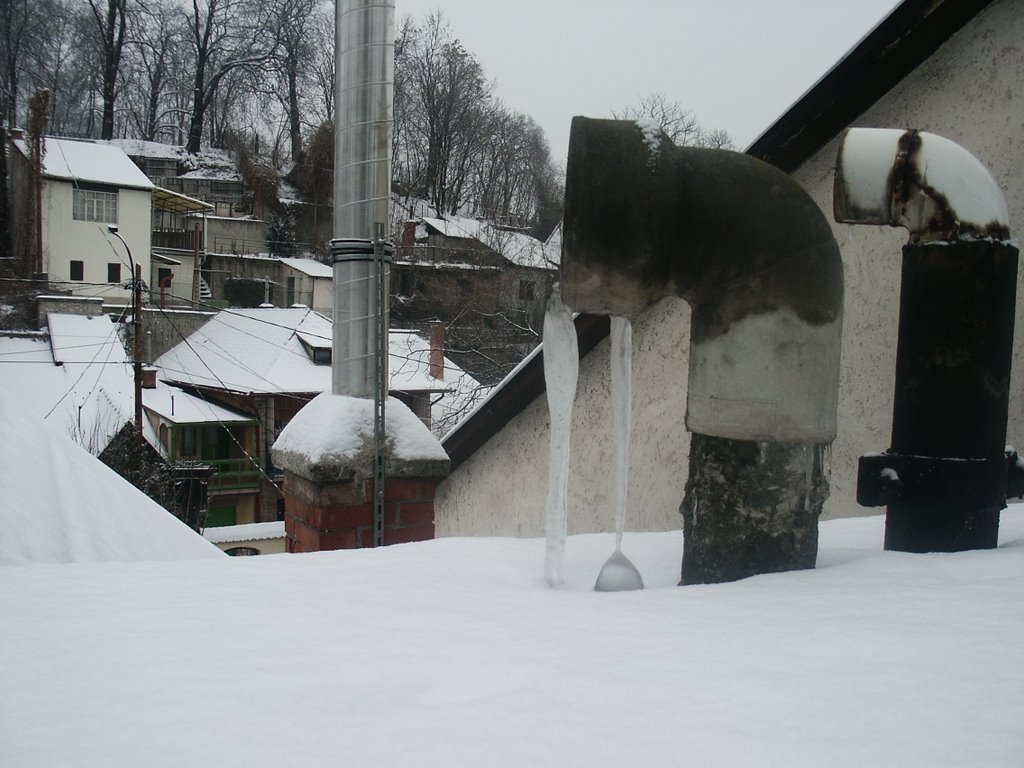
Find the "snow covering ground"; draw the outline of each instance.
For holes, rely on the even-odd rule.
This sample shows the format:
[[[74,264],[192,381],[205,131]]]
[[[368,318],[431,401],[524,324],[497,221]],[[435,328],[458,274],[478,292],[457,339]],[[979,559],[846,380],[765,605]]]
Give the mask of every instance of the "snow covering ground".
[[[274,766],[1016,766],[1024,763],[1024,673],[1020,645],[1024,623],[1024,508],[1004,512],[999,549],[955,554],[910,555],[882,551],[882,517],[823,522],[818,570],[757,577],[730,584],[679,588],[680,534],[626,534],[623,551],[638,565],[649,588],[639,593],[594,593],[592,581],[614,546],[610,533],[569,538],[564,590],[548,590],[543,581],[543,540],[448,539],[369,550],[179,562],[96,563],[6,568],[0,580],[0,761],[4,766],[219,765]]]

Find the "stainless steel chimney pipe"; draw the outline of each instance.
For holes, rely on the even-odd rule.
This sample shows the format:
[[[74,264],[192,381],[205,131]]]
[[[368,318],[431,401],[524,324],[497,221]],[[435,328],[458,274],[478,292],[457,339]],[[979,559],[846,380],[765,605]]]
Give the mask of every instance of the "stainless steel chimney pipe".
[[[333,393],[358,397],[373,397],[377,376],[375,365],[380,335],[379,315],[383,309],[378,301],[376,268],[387,270],[383,260],[375,256],[374,241],[385,236],[389,220],[394,52],[394,0],[338,0],[336,20],[336,147],[332,255],[334,278]],[[352,247],[356,240],[365,240],[365,248]]]

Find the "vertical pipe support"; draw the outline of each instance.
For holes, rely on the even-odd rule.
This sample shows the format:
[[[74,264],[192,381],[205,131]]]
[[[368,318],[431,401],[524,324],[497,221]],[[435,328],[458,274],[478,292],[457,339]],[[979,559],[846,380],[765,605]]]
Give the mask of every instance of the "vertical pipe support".
[[[693,433],[682,513],[684,528],[683,584],[728,581],[760,573],[814,567],[817,550],[817,520],[828,491],[826,449],[835,436],[844,277],[838,247],[816,202],[789,176],[767,164],[737,152],[676,146],[655,126],[642,122],[577,119],[573,120],[567,171],[561,283],[566,303],[575,311],[605,314],[635,314],[668,295],[683,298],[691,305],[691,341],[686,426]]]
[[[886,506],[885,549],[909,552],[958,551],[997,546],[999,518],[1018,462],[1007,457],[1005,448],[1015,311],[1018,251],[1009,241],[1008,215],[1001,191],[985,167],[965,149],[943,137],[912,130],[850,129],[841,140],[836,174],[834,204],[836,221],[906,227],[911,240],[903,249],[891,445],[886,453],[861,456],[858,469],[857,500],[863,506]]]

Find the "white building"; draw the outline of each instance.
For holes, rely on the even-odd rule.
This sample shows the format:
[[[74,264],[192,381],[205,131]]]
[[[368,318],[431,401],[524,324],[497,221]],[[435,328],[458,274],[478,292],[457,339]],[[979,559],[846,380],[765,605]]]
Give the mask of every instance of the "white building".
[[[142,279],[150,279],[151,214],[154,185],[120,148],[105,144],[45,138],[42,166],[42,188],[40,193],[42,262],[35,271],[47,273],[52,288],[65,289],[82,296],[102,296],[106,299],[128,299],[131,293],[125,286],[131,278],[131,262],[141,267]],[[35,203],[31,195],[29,149],[27,140],[13,140],[10,166],[14,222],[30,222]],[[15,226],[13,234],[15,255],[36,254],[38,233],[25,226]],[[108,229],[115,226],[131,253],[131,259],[124,245]]]

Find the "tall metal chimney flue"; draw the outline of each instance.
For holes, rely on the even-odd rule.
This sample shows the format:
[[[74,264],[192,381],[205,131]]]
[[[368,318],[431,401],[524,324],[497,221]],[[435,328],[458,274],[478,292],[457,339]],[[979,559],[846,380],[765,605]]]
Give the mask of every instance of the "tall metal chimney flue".
[[[378,290],[382,280],[387,287],[386,267],[378,241],[385,239],[389,220],[394,50],[394,0],[338,0],[336,20],[336,142],[333,241],[331,249],[334,274],[333,394],[373,398],[379,376],[379,347],[386,334],[387,290]]]

